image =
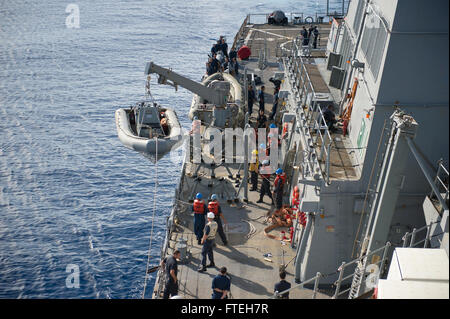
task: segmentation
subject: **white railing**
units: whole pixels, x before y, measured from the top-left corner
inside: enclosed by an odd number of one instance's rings
[[[309,76],[303,59],[301,53],[302,48],[298,45],[298,40],[292,41],[291,55],[286,59],[292,78],[294,92],[305,111],[301,115],[300,126],[308,130],[312,137],[310,141],[305,140],[305,145],[314,147],[320,143],[320,151],[318,155],[313,154],[314,160],[325,162],[322,171],[328,184],[330,181],[330,156],[332,139],[325,120],[319,103],[316,102],[316,93]],[[313,166],[311,170],[314,171]]]
[[[442,191],[443,197],[442,197],[441,193],[437,193],[433,187],[429,196],[431,200],[435,198],[439,200],[440,202],[447,203],[449,198],[449,172],[443,164],[443,160],[441,159],[438,163],[438,168],[434,182],[435,185],[437,190]],[[439,210],[440,214],[446,208],[442,204]]]
[[[319,281],[322,276],[321,272],[317,272],[316,276],[312,278],[294,286],[288,289],[281,292],[276,292],[268,299],[275,299],[281,297],[282,295],[295,289],[303,289],[305,285],[309,284],[313,282],[314,282],[314,286],[313,290],[312,299],[316,299],[318,289]]]
[[[433,224],[437,224],[441,222],[440,220],[435,222],[434,222],[417,229],[415,227],[412,232],[407,232],[402,238],[402,247],[409,247],[411,248],[416,247],[423,243],[423,248],[425,248],[429,247],[432,236],[431,233]],[[426,233],[423,239],[416,241],[416,239],[417,235],[422,233],[425,232],[426,230]]]
[[[369,257],[371,257],[378,253],[383,252],[383,257],[377,261],[370,264],[371,265],[375,264],[379,267],[378,278],[380,278],[383,273],[384,268],[387,258],[387,254],[391,245],[388,241],[385,246],[379,248],[348,263],[344,262],[341,265],[338,269],[339,275],[338,279],[334,284],[336,287],[336,289],[332,299],[336,299],[340,296],[346,293],[349,293],[349,298],[356,298],[358,295],[359,289],[363,283],[366,271],[368,264]],[[341,290],[342,282],[351,280],[353,280],[351,285],[348,289]],[[350,266],[356,266],[356,269],[349,275],[345,276],[345,270]]]

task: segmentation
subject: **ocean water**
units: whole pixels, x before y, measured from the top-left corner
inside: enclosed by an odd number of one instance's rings
[[[200,81],[211,45],[219,35],[226,35],[230,47],[236,33],[247,13],[266,13],[278,9],[288,12],[315,12],[326,6],[326,1],[240,1],[236,0],[220,1],[205,0],[193,1],[169,0],[88,1],[84,0],[12,1],[0,0],[0,298],[142,298],[154,203],[156,207],[150,261],[158,264],[161,245],[164,238],[166,219],[170,212],[175,189],[182,165],[164,158],[156,166],[140,155],[124,147],[117,138],[113,112],[118,108],[131,105],[144,97],[145,78],[143,74],[145,63],[149,60]],[[154,78],[151,85],[152,94],[158,103],[176,108],[181,123],[187,129],[190,124],[187,115],[192,96],[191,92],[181,88],[177,92],[171,87],[157,85]],[[68,28],[66,7],[72,3],[79,7],[80,28]],[[70,288],[68,269],[79,269],[79,287]],[[148,282],[146,297],[150,297],[155,278],[153,273]],[[153,192],[158,175],[157,193]]]

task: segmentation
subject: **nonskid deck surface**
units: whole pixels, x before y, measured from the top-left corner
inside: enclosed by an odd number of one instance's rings
[[[201,168],[198,173],[201,179],[198,183],[191,177],[198,166],[194,164],[187,164],[180,200],[177,206],[177,229],[172,233],[167,253],[170,255],[181,238],[187,241],[188,258],[187,263],[179,265],[179,296],[188,299],[198,298],[203,299],[211,298],[211,286],[212,280],[218,273],[219,267],[226,266],[231,279],[231,297],[237,299],[260,298],[268,298],[272,296],[274,284],[279,281],[279,265],[288,263],[295,255],[295,249],[291,248],[289,243],[266,237],[263,229],[268,226],[265,222],[268,211],[274,208],[270,203],[270,198],[264,197],[264,203],[256,204],[260,193],[249,191],[249,203],[242,203],[228,202],[229,198],[227,193],[233,197],[237,188],[233,180],[228,178],[228,171],[222,167],[215,169],[216,179],[211,181],[209,168]],[[228,223],[228,229],[226,233],[229,244],[224,246],[219,236],[216,236],[216,246],[214,253],[216,268],[210,268],[204,273],[196,272],[201,265],[201,247],[197,242],[193,229],[193,216],[189,200],[193,191],[202,193],[205,197],[214,192],[218,194],[224,216]],[[312,289],[295,289],[290,294],[291,298],[312,298]],[[286,281],[293,282],[293,276],[294,270],[293,261],[288,264]],[[288,228],[277,228],[269,233],[279,238],[282,230],[289,234]],[[233,175],[238,171],[238,164],[233,164],[229,167]],[[263,255],[268,253],[272,254],[271,261],[265,260]],[[329,298],[326,294],[318,293],[317,298]],[[214,183],[213,187],[208,187],[209,183]]]
[[[245,39],[244,44],[250,47],[252,53],[251,57],[258,57],[260,50],[264,50],[265,45],[268,50],[269,57],[274,57],[280,54],[281,52],[279,48],[282,44],[290,41],[299,35],[303,27],[303,25],[289,25],[283,26],[264,24],[248,24],[244,30],[243,38]],[[317,24],[320,35],[318,43],[318,48],[325,47],[327,43],[327,39],[331,28],[330,24]],[[319,57],[323,56],[323,52],[314,50],[312,56]],[[306,24],[305,26],[307,30],[310,26]]]

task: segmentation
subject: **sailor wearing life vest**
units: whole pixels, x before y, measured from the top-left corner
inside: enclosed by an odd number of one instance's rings
[[[251,163],[249,165],[249,170],[251,174],[251,180],[252,188],[249,190],[252,191],[257,191],[258,176],[259,164],[258,156],[258,152],[256,149],[252,151]]]
[[[217,232],[221,238],[222,241],[225,246],[227,245],[227,239],[223,229],[222,220],[223,218],[224,223],[227,224],[227,223],[222,213],[222,211],[219,203],[217,200],[217,195],[212,193],[211,200],[208,205],[208,210],[209,212],[213,212],[215,216],[214,219],[218,226]]]
[[[274,188],[273,195],[275,198],[276,209],[280,209],[282,207],[283,197],[283,190],[286,178],[286,176],[281,168],[276,169],[276,175],[277,175],[274,181]]]
[[[214,220],[215,216],[211,211],[207,215],[208,222],[204,229],[204,234],[201,240],[202,246],[203,244],[201,255],[202,253],[202,264],[201,268],[199,268],[198,272],[203,272],[207,270],[207,268],[211,267],[215,267],[214,260],[213,251],[213,247],[218,226]],[[210,264],[206,265],[206,261],[207,255],[210,262]]]
[[[196,198],[193,203],[192,210],[194,214],[194,232],[197,238],[198,243],[200,246],[201,242],[201,238],[203,237],[203,230],[205,226],[205,216],[206,212],[207,212],[205,203],[202,199],[202,195],[201,193],[197,193]]]
[[[263,203],[263,199],[264,195],[268,195],[272,201],[272,205],[274,205],[272,194],[270,190],[270,179],[271,175],[270,171],[271,169],[269,165],[269,161],[265,159],[262,163],[262,166],[260,170],[260,174],[262,178],[262,183],[260,193],[260,197],[257,203]]]

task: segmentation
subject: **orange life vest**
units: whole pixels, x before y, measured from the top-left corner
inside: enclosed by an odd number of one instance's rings
[[[219,203],[216,201],[210,201],[208,205],[208,209],[209,211],[215,213],[213,214],[218,215],[219,211]]]
[[[299,206],[300,202],[299,197],[298,187],[296,187],[293,192],[292,199],[292,205],[293,210],[297,210]]]
[[[281,184],[280,186],[284,185],[284,184],[286,180],[286,176],[284,172],[283,174],[281,174],[277,175],[277,176],[274,181],[274,182],[275,187],[280,179],[281,179]]]
[[[204,214],[204,202],[205,201],[196,199],[194,200],[193,209],[195,214]]]
[[[282,134],[281,138],[284,139],[287,135],[288,127],[288,123],[285,123],[283,126]]]

